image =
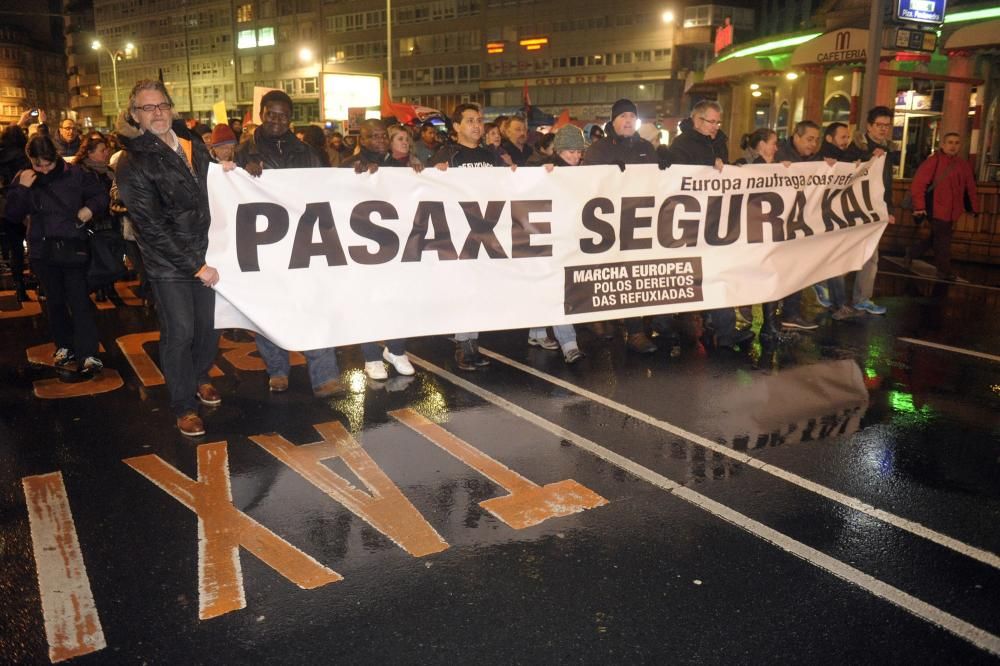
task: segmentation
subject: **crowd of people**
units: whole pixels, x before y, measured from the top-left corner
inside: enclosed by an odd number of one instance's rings
[[[24,247],[27,238],[29,264],[44,297],[57,366],[92,375],[102,370],[91,291],[98,301],[115,295],[113,289],[88,277],[88,237],[96,231],[114,231],[125,239],[127,259],[140,278],[140,296],[155,306],[160,329],[160,360],[179,432],[196,438],[206,433],[198,405],[220,405],[222,398],[208,376],[218,349],[219,334],[214,325],[214,289],[221,275],[205,262],[210,221],[207,176],[210,162],[258,176],[266,169],[339,167],[362,173],[384,168],[435,169],[538,166],[547,169],[594,165],[700,165],[721,169],[730,163],[727,138],[721,131],[723,108],[714,101],[697,102],[669,145],[660,145],[658,132],[650,125],[639,128],[637,105],[624,98],[613,103],[607,124],[581,128],[572,123],[531,140],[528,123],[516,115],[485,124],[477,104],[459,104],[450,115],[450,132],[444,135],[433,122],[410,128],[373,119],[362,122],[356,138],[310,126],[297,131],[292,127],[293,101],[282,91],[270,91],[261,100],[259,126],[235,120],[210,128],[193,120],[179,120],[166,87],[159,80],[138,81],[113,133],[79,132],[72,120],[62,120],[56,135],[50,136],[44,118],[26,117],[0,134],[0,183],[3,187],[4,258],[9,262],[17,300],[26,301]],[[834,122],[824,128],[809,119],[798,122],[787,141],[766,127],[742,137],[743,154],[733,165],[826,161],[858,162],[885,154],[892,160],[892,110],[877,106],[868,112],[863,130],[852,136],[846,124]],[[938,150],[919,168],[911,188],[914,216],[928,219],[933,234],[906,254],[907,263],[933,246],[938,273],[950,277],[950,227],[963,211],[975,212],[976,192],[971,168],[960,156],[961,136],[946,133]],[[740,348],[753,339],[750,306],[673,316],[625,318],[623,339],[629,351],[652,354],[666,341],[672,355],[680,354],[682,338],[706,340],[716,348]],[[872,301],[878,258],[877,252],[855,276],[850,298],[843,275],[813,286],[817,300],[836,321],[887,312]],[[820,325],[803,314],[801,291],[762,306],[761,343],[777,344],[791,337],[783,331],[808,331]],[[414,374],[403,339],[363,344],[364,372],[374,381],[386,380],[389,368],[401,375]],[[312,392],[321,398],[345,394],[335,348],[304,351]],[[566,364],[585,358],[574,325],[530,328],[526,344],[562,354]],[[270,392],[289,389],[290,353],[260,334],[255,343],[267,370]],[[479,350],[477,331],[454,334],[456,367],[472,372],[491,363]],[[596,338],[610,340],[621,335],[618,321],[589,324]],[[892,212],[891,168],[884,169],[886,202]]]

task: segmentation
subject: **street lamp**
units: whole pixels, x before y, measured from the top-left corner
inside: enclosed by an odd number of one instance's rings
[[[98,40],[94,40],[91,45],[92,50],[99,50],[103,48],[111,59],[115,97],[116,110],[119,114],[121,110],[117,70],[117,61],[118,57],[130,56],[135,47],[131,42],[126,44],[123,50],[112,51]]]

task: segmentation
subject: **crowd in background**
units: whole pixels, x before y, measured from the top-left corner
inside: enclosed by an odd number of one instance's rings
[[[570,123],[545,133],[532,132],[522,116],[501,117],[485,124],[477,105],[460,104],[447,120],[407,126],[390,121],[365,120],[351,136],[316,126],[292,127],[292,99],[278,90],[263,96],[258,126],[235,119],[210,127],[193,119],[179,120],[163,83],[147,81],[137,84],[116,129],[108,134],[79,128],[67,119],[51,134],[43,116],[26,116],[0,134],[0,184],[2,188],[3,256],[10,268],[16,300],[29,299],[24,244],[39,299],[44,297],[57,366],[92,375],[102,370],[91,293],[96,301],[118,298],[110,279],[95,275],[85,256],[99,233],[121,238],[128,265],[140,280],[139,294],[147,305],[156,307],[161,330],[160,356],[179,430],[193,437],[205,433],[197,404],[216,405],[222,400],[207,376],[219,342],[213,325],[215,269],[204,263],[209,220],[206,181],[208,163],[215,162],[259,176],[264,169],[338,167],[363,172],[381,168],[542,167],[548,169],[597,164],[616,165],[655,164],[664,169],[683,164],[722,168],[731,163],[727,138],[721,131],[723,108],[714,101],[698,102],[669,145],[660,145],[660,132],[651,124],[640,126],[636,105],[624,98],[612,105],[606,125]],[[879,106],[868,111],[864,128],[853,137],[845,124],[800,121],[786,141],[766,127],[742,137],[743,154],[731,164],[750,169],[755,164],[866,160],[885,154],[890,161],[897,156],[891,140],[892,110]],[[942,137],[940,148],[918,170],[911,188],[913,215],[927,219],[933,234],[907,252],[906,263],[933,247],[939,276],[950,280],[950,225],[965,211],[974,212],[975,188],[970,166],[958,156],[962,137],[950,134]],[[674,356],[688,343],[715,348],[743,349],[754,337],[750,306],[678,315],[589,324],[596,341],[620,338],[631,352],[650,355],[665,345]],[[813,286],[815,297],[833,322],[886,313],[872,298],[879,257],[877,252],[855,276],[850,297],[844,275]],[[803,315],[801,291],[762,306],[761,344],[776,345],[794,340],[792,332],[816,329],[821,322]],[[414,374],[402,339],[362,345],[366,374],[375,382],[387,379],[387,365],[402,375]],[[318,398],[344,393],[334,348],[305,352],[312,390]],[[527,344],[562,354],[571,365],[585,357],[572,324],[530,329]],[[257,348],[267,368],[271,392],[288,390],[289,354],[262,335],[256,335]],[[490,364],[478,349],[478,332],[455,333],[455,363],[460,370],[474,371]],[[891,213],[891,168],[885,168],[886,202]]]

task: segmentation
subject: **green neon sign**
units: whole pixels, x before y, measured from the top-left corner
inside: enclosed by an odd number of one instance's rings
[[[1000,18],[1000,7],[958,12],[951,14],[946,14],[944,21],[945,24],[976,20],[996,18]]]
[[[721,62],[732,58],[765,53],[783,49],[800,45],[822,35],[823,33],[817,32],[783,39],[748,47],[738,50],[719,58],[717,62]]]

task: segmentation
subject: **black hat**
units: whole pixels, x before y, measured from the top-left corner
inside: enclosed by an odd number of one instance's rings
[[[629,99],[623,98],[618,100],[612,105],[611,116],[612,122],[619,115],[626,112],[630,112],[638,116],[638,111],[636,105]]]

